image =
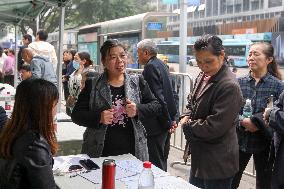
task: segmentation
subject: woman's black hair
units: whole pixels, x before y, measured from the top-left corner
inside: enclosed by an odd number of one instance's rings
[[[114,47],[120,46],[121,47],[126,51],[126,47],[116,39],[109,39],[105,41],[101,47],[100,50],[102,62],[104,62],[110,49]]]
[[[196,41],[194,45],[194,49],[196,52],[204,50],[208,50],[209,51],[213,54],[217,56],[221,55],[222,51],[224,51],[224,47],[222,43],[222,41],[219,37],[214,35],[207,34],[205,35],[204,35]]]
[[[87,67],[93,64],[93,62],[90,58],[90,54],[87,52],[79,52],[78,55],[79,56],[81,60],[86,60],[86,64],[85,62],[84,66]]]

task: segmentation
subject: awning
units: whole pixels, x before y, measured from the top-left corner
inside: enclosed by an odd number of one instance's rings
[[[205,4],[201,4],[200,6],[199,4],[198,11],[202,11],[205,10]]]
[[[188,7],[187,8],[187,12],[195,12],[195,11],[197,7],[198,6],[190,6]]]
[[[65,3],[69,0],[1,0],[0,3],[0,23],[13,24],[13,25],[18,24],[22,21],[24,20],[33,21],[43,9],[47,6],[58,6],[63,3]]]

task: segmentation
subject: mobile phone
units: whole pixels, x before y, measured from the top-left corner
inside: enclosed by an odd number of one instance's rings
[[[81,170],[83,167],[79,165],[71,165],[68,170],[70,171]]]
[[[80,160],[79,163],[87,170],[93,170],[100,169],[100,167],[90,159],[83,159],[85,160]]]

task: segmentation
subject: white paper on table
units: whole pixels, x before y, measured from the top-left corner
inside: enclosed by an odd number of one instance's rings
[[[134,172],[138,174],[140,174],[142,172],[143,168],[143,162],[137,159],[132,159],[128,160],[122,160],[116,161],[116,165],[122,169],[125,169],[127,171]],[[158,177],[167,176],[170,174],[166,172],[153,165],[152,164],[152,168],[151,168],[155,178]]]
[[[186,181],[180,178],[177,178],[173,176],[167,176],[163,177],[159,177],[154,179],[155,187],[155,189],[198,189],[198,188],[190,184]],[[138,187],[138,179],[136,180],[130,180],[126,182],[124,182],[126,185],[128,189],[137,189]]]
[[[58,173],[59,172],[64,173],[68,172],[69,167],[72,165],[80,165],[79,161],[83,159],[89,159],[90,157],[88,155],[84,154],[80,154],[76,155],[72,155],[66,156],[54,157],[54,162],[53,169],[54,173]]]
[[[102,168],[100,169],[90,171],[92,172],[77,174],[80,176],[88,180],[93,183],[97,184],[101,184],[102,182]],[[115,178],[116,180],[120,180],[124,178],[129,178],[134,176],[138,174],[136,172],[128,171],[124,169],[119,168],[121,167],[116,166],[116,170]]]

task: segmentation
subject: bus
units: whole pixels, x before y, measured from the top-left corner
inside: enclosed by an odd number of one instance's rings
[[[250,46],[252,43],[252,41],[247,39],[241,39],[243,40],[237,39],[226,39],[224,40],[223,41],[223,45],[225,49],[225,53],[228,59],[229,66],[230,65],[236,67],[245,67],[249,66],[247,64],[246,58],[247,59]]]
[[[161,60],[165,59],[169,62],[167,63],[179,63],[179,42],[177,41],[161,41],[157,44],[158,50],[158,58],[159,56]],[[193,49],[193,44],[187,44],[187,62],[194,57],[193,52],[192,47]]]
[[[239,67],[247,67],[247,64],[246,59],[248,55],[249,48],[252,43],[252,41],[247,39],[224,39],[223,41],[223,45],[225,49],[226,56],[228,57],[228,62],[230,66]],[[157,44],[158,50],[158,57],[163,57],[160,59],[165,59],[170,63],[179,63],[179,41],[161,41]],[[187,64],[192,65],[190,66],[195,66],[197,65],[193,52],[193,44],[192,44],[187,43]]]

